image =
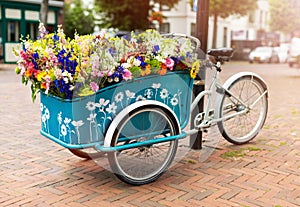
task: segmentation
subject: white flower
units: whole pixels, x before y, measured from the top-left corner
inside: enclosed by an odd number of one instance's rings
[[[73,126],[78,127],[82,126],[84,124],[85,123],[81,120],[77,121],[73,121],[71,122]]]
[[[153,93],[151,89],[146,89],[144,95],[146,98],[151,98],[153,95]]]
[[[87,120],[92,122],[92,120],[93,122],[97,114],[95,113],[93,114],[92,112],[89,117],[88,116]]]
[[[141,95],[140,95],[136,97],[136,101],[140,101],[145,100],[147,99]]]
[[[62,122],[62,116],[61,118],[62,112],[59,112],[57,116],[57,119],[60,125]]]
[[[134,56],[130,56],[127,60],[127,64],[128,62],[131,66],[134,61],[135,57]]]
[[[136,66],[140,66],[141,62],[141,61],[135,58],[133,62],[133,65]]]
[[[90,111],[91,111],[95,110],[96,106],[94,102],[88,102],[86,106],[86,108]]]
[[[152,88],[156,89],[160,88],[161,84],[159,83],[153,83]]]
[[[160,56],[156,56],[155,59],[162,63],[165,63],[166,62],[166,58],[165,60],[164,58]]]
[[[61,130],[61,134],[64,136],[68,135],[67,134],[67,129],[65,125],[63,124],[62,123]]]
[[[63,79],[66,84],[68,84],[69,80],[68,77],[64,77]]]
[[[117,107],[114,102],[111,104],[110,103],[107,109],[105,110],[110,113],[115,114],[116,112]]]
[[[130,90],[125,90],[125,93],[128,98],[135,98],[135,93],[133,92],[128,91]]]
[[[121,102],[123,100],[124,96],[123,92],[118,92],[120,93],[116,94],[115,99],[116,102]]]
[[[116,82],[119,82],[119,78],[117,77],[116,76],[113,80]]]
[[[163,89],[160,93],[160,97],[163,99],[167,98],[169,94],[167,89]]]
[[[171,105],[174,106],[178,105],[179,102],[177,98],[173,97],[171,100]]]
[[[123,63],[120,65],[126,69],[128,69],[132,67],[132,65],[131,64],[126,62],[127,63]]]
[[[100,107],[104,106],[104,107],[111,101],[109,100],[105,100],[104,98],[100,98],[99,101],[99,105],[96,106]]]
[[[44,107],[43,103],[40,103],[40,109],[42,112]]]
[[[67,126],[71,121],[71,119],[70,119],[66,117],[64,120],[64,122]]]
[[[45,108],[45,117],[47,120],[50,119],[50,113],[48,108]]]
[[[42,122],[46,122],[46,118],[45,115],[46,114],[42,115],[41,120]]]
[[[54,74],[54,75],[56,78],[56,79],[60,80],[62,77],[62,70],[60,69],[55,69]]]

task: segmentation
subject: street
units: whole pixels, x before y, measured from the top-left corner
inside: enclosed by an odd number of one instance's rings
[[[248,144],[240,146],[234,146],[221,138],[216,145],[212,146],[208,140],[203,143],[203,150],[191,150],[187,148],[186,140],[181,143],[178,150],[179,157],[169,170],[155,182],[144,186],[130,186],[121,182],[108,170],[92,160],[84,160],[73,155],[66,149],[39,134],[40,126],[40,113],[39,98],[32,104],[30,87],[21,85],[21,78],[14,73],[14,65],[0,65],[0,176],[0,206],[69,206],[73,207],[96,206],[194,206],[228,206],[293,207],[300,206],[300,123],[300,68],[289,68],[287,64],[250,64],[246,62],[230,62],[225,64],[220,75],[223,82],[228,77],[240,71],[251,71],[260,75],[266,82],[269,88],[269,107],[267,119],[264,127],[255,139]],[[213,130],[206,138],[214,136]]]

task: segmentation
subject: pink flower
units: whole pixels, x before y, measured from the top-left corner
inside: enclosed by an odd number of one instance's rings
[[[91,89],[95,92],[99,90],[99,87],[97,83],[93,82],[91,82],[90,85]]]
[[[125,81],[132,79],[132,75],[130,71],[128,69],[124,69],[123,72],[123,76],[124,80],[127,80]]]
[[[174,64],[174,60],[171,58],[167,58],[166,61],[166,63],[165,63],[168,69],[169,68],[171,70],[173,70]]]
[[[24,51],[22,51],[24,50],[20,51],[20,57],[24,60],[26,60],[28,58],[28,54]]]
[[[49,76],[46,76],[45,80],[46,82],[46,89],[45,94],[48,94],[49,88],[50,90],[50,86],[51,80]]]
[[[44,38],[47,33],[47,31],[43,23],[40,23],[39,25],[40,37],[43,38]]]

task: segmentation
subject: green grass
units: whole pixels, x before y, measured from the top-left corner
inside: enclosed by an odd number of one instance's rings
[[[188,163],[192,164],[196,164],[196,161],[192,160],[188,160]]]
[[[221,157],[225,159],[240,158],[246,156],[247,154],[247,152],[254,151],[260,151],[261,149],[257,147],[253,146],[250,146],[246,148],[241,148],[237,150],[229,151],[222,154]]]
[[[280,145],[278,146],[284,146],[288,143],[286,142],[280,142]]]
[[[292,115],[296,115],[300,114],[300,112],[297,110],[293,109],[291,112]]]

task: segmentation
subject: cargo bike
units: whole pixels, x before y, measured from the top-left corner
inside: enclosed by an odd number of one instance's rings
[[[194,81],[187,71],[179,71],[169,72],[165,75],[153,75],[137,78],[131,81],[121,82],[101,89],[92,95],[68,100],[41,93],[40,102],[42,128],[41,134],[68,149],[74,154],[83,158],[107,157],[112,171],[120,180],[133,185],[140,185],[152,182],[161,176],[168,168],[174,159],[178,145],[178,140],[185,138],[200,131],[204,131],[211,126],[217,125],[224,138],[233,144],[245,144],[254,138],[263,126],[266,118],[268,107],[268,92],[266,83],[259,75],[249,72],[238,73],[229,78],[223,85],[219,83],[218,76],[221,71],[221,63],[229,59],[233,51],[229,48],[209,50],[207,54],[211,61],[207,62],[207,66],[214,69],[214,76],[209,86],[194,98],[192,92]],[[198,102],[207,96],[205,109],[195,116],[191,118],[191,112],[196,109]],[[200,43],[196,38],[183,35],[178,36],[192,39],[199,48]],[[214,103],[212,103],[212,95],[215,91],[217,95]],[[190,118],[194,123],[194,128],[190,129]]]

